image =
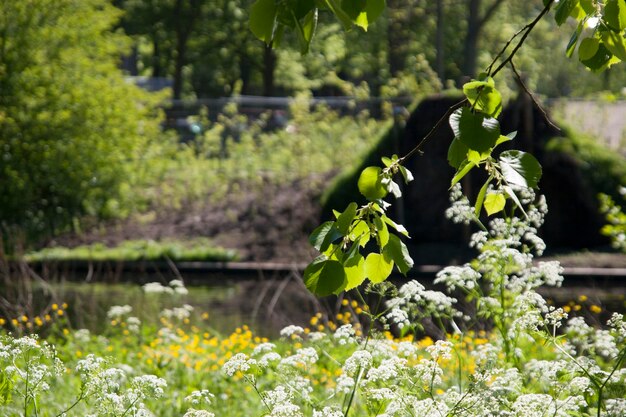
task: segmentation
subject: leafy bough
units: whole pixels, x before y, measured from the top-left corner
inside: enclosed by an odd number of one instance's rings
[[[397,198],[402,196],[401,188],[395,179],[399,175],[406,184],[414,178],[411,173],[402,163],[408,158],[395,155],[391,158],[382,157],[383,167],[369,166],[362,171],[358,180],[358,189],[368,202],[360,207],[352,201],[343,212],[335,212],[335,220],[323,223],[310,235],[310,242],[321,254],[304,270],[304,281],[308,289],[320,297],[356,288],[367,279],[373,283],[383,282],[392,274],[394,267],[404,276],[412,268],[414,263],[401,236],[409,238],[407,230],[388,216],[387,211],[391,205],[384,200],[390,193]],[[465,105],[453,111],[448,120],[455,136],[448,150],[448,161],[457,171],[450,183],[451,188],[476,167],[482,167],[488,172],[488,178],[480,190],[475,203],[474,220],[480,224],[479,217],[483,208],[489,216],[503,211],[508,199],[523,212],[522,206],[516,194],[519,188],[536,188],[542,173],[540,164],[531,154],[515,150],[502,152],[496,159],[492,154],[500,144],[513,140],[515,132],[502,136],[497,118],[502,108],[501,97],[492,78],[487,76],[464,85]],[[378,249],[364,255],[365,246],[372,241]]]

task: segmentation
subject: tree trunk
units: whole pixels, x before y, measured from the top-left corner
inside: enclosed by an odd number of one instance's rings
[[[176,20],[176,53],[174,74],[173,87],[173,95],[174,99],[180,99],[183,85],[183,68],[185,64],[188,40],[192,32],[194,23],[200,12],[200,2],[197,0],[189,0],[189,7],[185,9],[184,0],[177,0],[174,12],[174,16]]]
[[[464,76],[475,77],[477,64],[477,51],[478,37],[481,29],[481,25],[479,13],[481,0],[469,0],[467,26],[467,31],[464,43],[463,58],[463,65],[462,70]]]
[[[274,95],[274,72],[276,64],[276,56],[272,48],[272,44],[268,45],[265,45],[264,49],[263,62],[263,95],[268,97]]]
[[[161,57],[160,44],[156,33],[154,33],[152,38],[153,44],[152,67],[152,77],[162,77],[163,73],[161,65]]]
[[[388,5],[389,17],[387,29],[387,38],[388,48],[387,59],[391,76],[396,76],[404,67],[406,56],[406,46],[409,41],[406,37],[404,31],[408,21],[410,21],[411,13],[411,9],[406,7],[405,0],[389,0]],[[401,10],[404,6],[405,10]]]
[[[183,67],[185,63],[186,48],[188,35],[187,37],[184,33],[179,32],[177,35],[177,42],[175,64],[173,86],[173,99],[180,99],[181,97],[183,82]]]
[[[439,79],[444,87],[445,85],[445,71],[444,28],[445,21],[444,14],[444,9],[443,0],[437,0],[436,7],[436,71]]]

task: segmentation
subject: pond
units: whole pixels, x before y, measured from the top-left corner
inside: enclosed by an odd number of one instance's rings
[[[202,320],[207,327],[218,333],[226,334],[245,324],[260,334],[270,337],[277,335],[282,328],[290,324],[306,325],[311,317],[318,311],[327,310],[326,306],[309,294],[300,281],[288,276],[281,279],[269,279],[262,281],[243,280],[236,282],[231,281],[207,286],[186,286],[178,293],[169,287],[166,280],[157,281],[157,287],[168,291],[152,292],[146,291],[144,286],[133,283],[72,282],[62,281],[34,284],[29,290],[30,294],[23,294],[16,298],[26,307],[22,313],[31,316],[51,312],[53,304],[68,305],[64,312],[72,329],[84,328],[100,333],[109,323],[107,313],[111,307],[128,305],[132,307],[132,315],[139,317],[144,322],[157,324],[160,314],[166,309],[180,308],[185,305],[193,307],[192,315],[197,320]]]

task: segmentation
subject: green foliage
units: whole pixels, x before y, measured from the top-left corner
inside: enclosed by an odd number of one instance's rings
[[[562,152],[566,154],[575,161],[580,168],[584,179],[590,186],[594,193],[603,193],[618,198],[617,190],[626,183],[626,165],[624,156],[607,148],[593,138],[586,135],[576,133],[568,128],[564,128],[562,136],[550,140],[546,145],[546,150],[550,152]]]
[[[609,196],[605,194],[599,194],[600,204],[600,210],[605,216],[607,223],[602,228],[601,233],[611,239],[612,246],[617,249],[626,252],[626,213],[620,205],[616,204],[614,200]],[[623,197],[626,196],[626,187],[619,188]]]
[[[178,208],[185,204],[199,204],[220,202],[226,196],[242,196],[264,192],[265,186],[291,184],[305,181],[308,188],[317,189],[328,176],[343,168],[352,166],[355,156],[367,151],[389,122],[373,120],[366,111],[354,117],[344,116],[324,106],[311,107],[309,94],[303,94],[294,99],[288,111],[288,124],[284,128],[272,130],[266,129],[270,114],[266,114],[259,119],[248,118],[234,107],[218,117],[216,122],[202,121],[207,130],[193,142],[170,147],[159,156],[156,168],[162,175],[154,179],[148,187],[136,191],[155,207],[168,208]]]
[[[577,21],[577,26],[568,46],[567,53],[571,56],[578,42],[578,56],[583,65],[595,72],[601,72],[626,59],[626,1],[622,0],[588,1],[571,0],[564,0],[557,3],[555,14],[555,19],[558,25],[563,25],[569,17]],[[585,26],[590,26],[591,31],[584,30]],[[593,24],[589,25],[590,19],[594,20]]]
[[[3,45],[0,61],[0,143],[2,162],[0,166],[0,223],[4,233],[19,228],[30,238],[66,230],[79,218],[86,215],[101,218],[126,215],[134,202],[132,189],[142,182],[150,170],[150,141],[158,133],[158,119],[155,111],[156,99],[125,81],[122,73],[116,67],[120,55],[126,51],[128,39],[113,29],[121,13],[104,0],[35,0],[30,2],[3,2],[0,8],[0,38]]]
[[[27,262],[58,261],[112,261],[116,262],[131,261],[152,261],[169,259],[173,261],[232,261],[238,259],[235,251],[215,246],[213,242],[205,238],[194,238],[183,241],[171,240],[156,241],[150,240],[133,240],[125,241],[114,247],[109,247],[99,243],[68,248],[64,247],[52,247],[28,253],[23,257]]]

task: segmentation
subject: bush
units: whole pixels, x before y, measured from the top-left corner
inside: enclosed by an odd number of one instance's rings
[[[116,65],[129,43],[125,36],[113,30],[121,14],[105,0],[37,0],[28,2],[2,2],[0,9],[0,30],[3,34],[3,51],[0,63],[0,148],[2,153],[0,193],[0,226],[6,237],[21,229],[29,239],[57,233],[71,227],[78,218],[86,215],[105,218],[127,214],[132,204],[134,189],[150,168],[147,164],[151,153],[147,147],[159,130],[155,109],[155,98],[126,81]]]

